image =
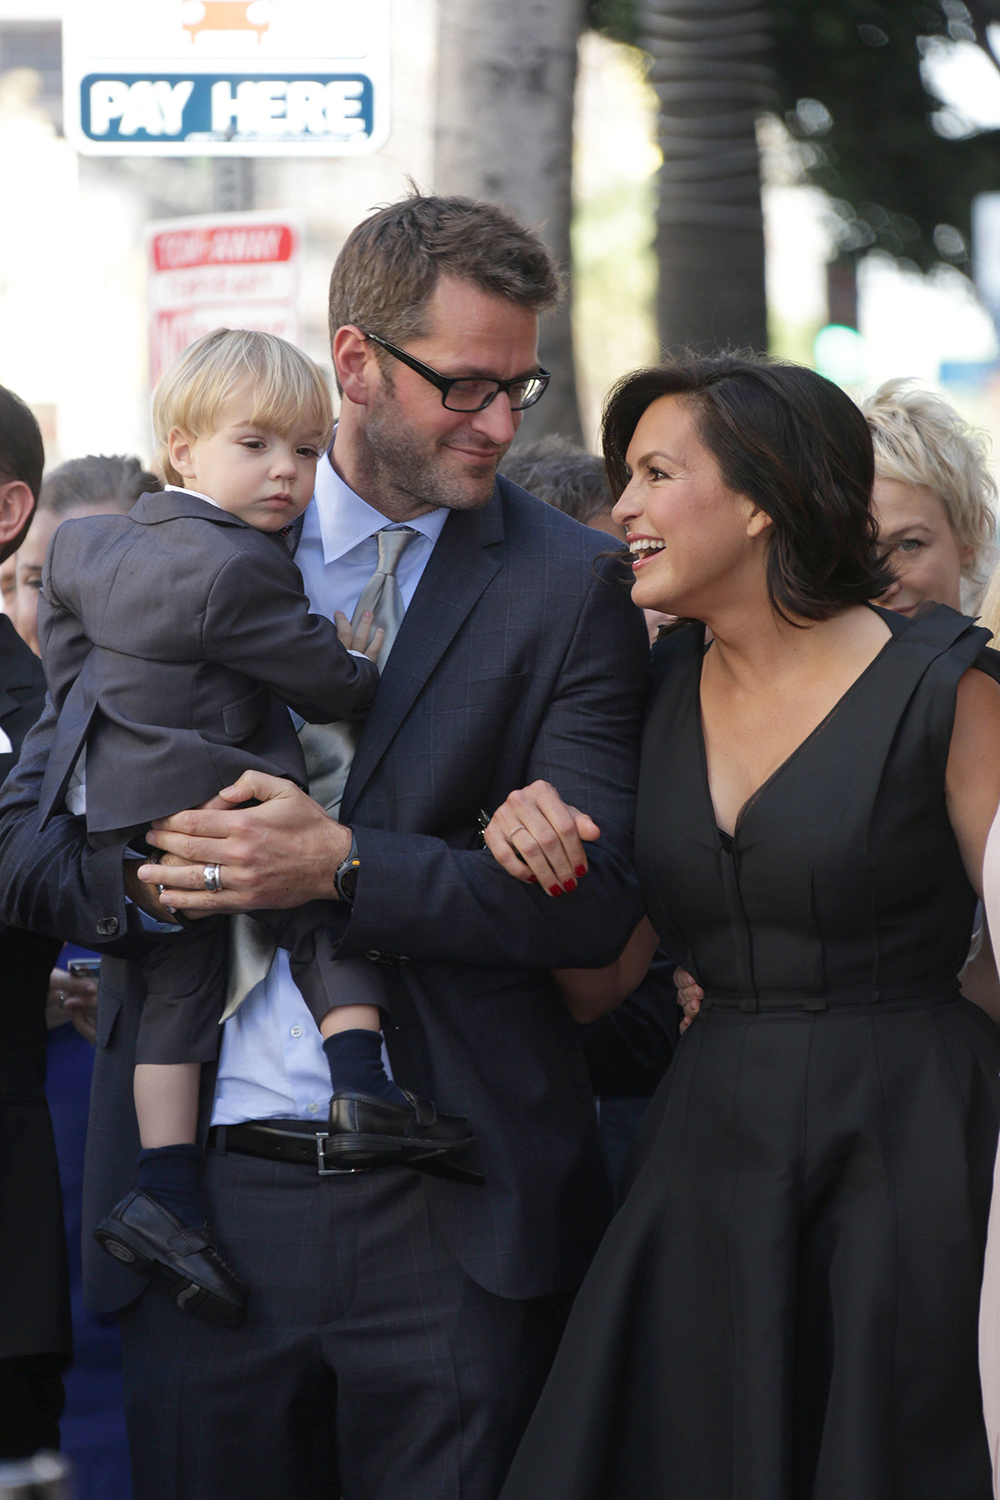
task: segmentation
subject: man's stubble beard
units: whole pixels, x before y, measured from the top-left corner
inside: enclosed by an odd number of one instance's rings
[[[407,423],[399,408],[391,384],[387,381],[367,410],[361,432],[357,458],[366,494],[374,505],[395,520],[408,520],[439,506],[454,510],[478,509],[488,502],[495,488],[496,469],[505,449],[484,454],[484,461],[490,464],[489,474],[480,481],[461,481],[449,470],[443,457]]]

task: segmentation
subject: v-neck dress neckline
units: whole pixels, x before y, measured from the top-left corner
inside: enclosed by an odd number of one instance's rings
[[[706,797],[710,808],[712,823],[721,841],[726,838],[735,849],[743,820],[787,769],[793,765],[837,715],[840,709],[845,706],[903,632],[895,627],[898,618],[890,612],[869,604],[870,608],[882,618],[889,627],[890,635],[878,652],[845,690],[813,729],[745,800],[739,809],[732,834],[723,829],[719,822],[712,794],[707,761],[707,750],[701,701],[701,678],[706,646],[698,662],[696,692],[697,712],[695,716],[699,758]]]

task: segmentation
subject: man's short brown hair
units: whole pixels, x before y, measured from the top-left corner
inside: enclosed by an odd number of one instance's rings
[[[424,333],[427,304],[441,275],[449,275],[539,314],[556,304],[561,292],[560,274],[540,238],[499,205],[457,196],[445,197],[416,194],[374,212],[351,232],[332,270],[329,297],[330,340],[339,327],[350,323],[400,346]]]

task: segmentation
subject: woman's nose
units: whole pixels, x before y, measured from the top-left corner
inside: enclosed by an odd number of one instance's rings
[[[641,508],[635,499],[630,494],[631,484],[623,492],[614,506],[611,512],[613,519],[627,530],[634,529],[629,526],[629,522],[635,519],[641,512]]]

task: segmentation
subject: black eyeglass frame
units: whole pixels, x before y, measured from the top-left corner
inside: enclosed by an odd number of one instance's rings
[[[501,381],[478,376],[445,377],[431,367],[373,333],[362,330],[365,338],[377,344],[437,388],[440,392],[444,408],[469,414],[484,410],[502,393],[509,394],[512,388],[533,380],[539,382],[539,389],[529,400],[517,405],[511,402],[511,411],[522,411],[536,404],[542,397],[551,379],[551,374],[542,368],[530,375],[520,376],[508,381]],[[452,387],[470,381],[480,381],[494,385],[494,390],[476,407],[455,408],[448,406],[447,397]]]

